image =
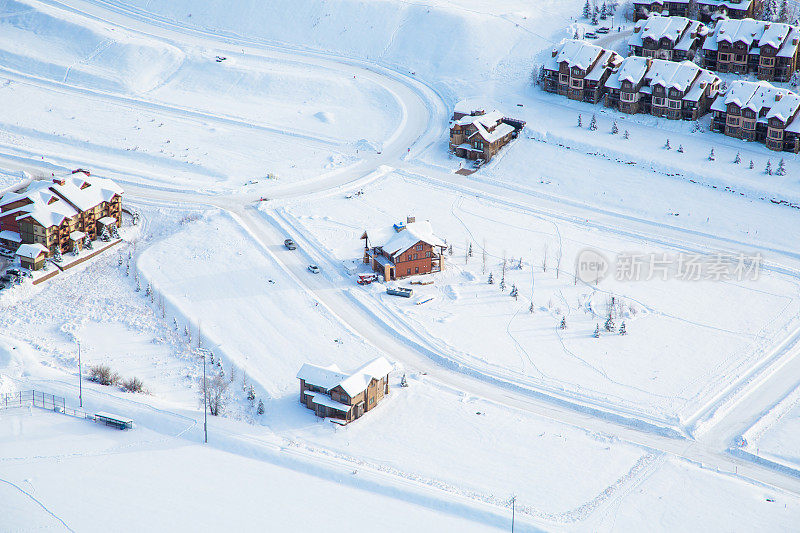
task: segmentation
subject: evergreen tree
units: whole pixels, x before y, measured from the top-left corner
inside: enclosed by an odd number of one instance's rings
[[[517,269],[521,270],[523,267],[523,259],[524,258],[520,257],[517,267]]]
[[[715,160],[715,156],[714,149],[712,148],[708,157],[709,162],[710,161],[714,161]]]
[[[596,117],[593,113],[592,118],[589,126],[589,130],[591,131],[593,131],[597,130],[597,124]]]
[[[103,226],[103,229],[100,235],[100,239],[104,242],[108,242],[111,238],[107,226]],[[120,265],[121,267],[121,262],[122,260],[120,255],[120,257]]]
[[[518,291],[515,285],[516,284],[512,284],[512,288],[510,294],[510,296],[514,298],[516,301],[518,298]]]
[[[488,284],[494,284],[493,275],[490,271],[490,273],[488,279]]]
[[[615,135],[619,133],[618,125],[617,124],[616,120],[615,120],[612,125],[611,133]]]
[[[622,335],[626,335],[626,328],[625,323],[623,320],[619,329],[619,334]]]
[[[794,72],[791,77],[790,82],[792,87],[797,87],[798,85],[798,77],[797,72]]]
[[[768,160],[765,169],[765,173],[768,175],[772,175],[773,173],[771,165],[771,160]]]
[[[749,165],[749,169],[754,169],[754,163],[751,159],[750,161]]]
[[[559,329],[565,330],[567,327],[565,316],[564,318],[563,316],[559,326]]]
[[[472,245],[470,242],[468,249],[468,256],[471,257],[473,256],[473,250]]]
[[[532,315],[534,312],[534,304],[532,300],[529,307],[529,311]]]
[[[776,175],[781,176],[785,176],[786,172],[784,160],[783,157],[779,162],[779,163],[778,167],[776,171]]]
[[[629,139],[629,134],[628,130],[625,130],[623,136],[624,139]]]
[[[408,387],[408,384],[406,374],[403,374],[402,378],[401,376],[400,386],[403,387]]]
[[[586,0],[585,5],[584,3],[582,14],[583,18],[588,19],[591,17],[591,7],[588,0]]]
[[[670,144],[669,139],[667,139],[665,144],[664,147],[666,150],[670,150],[671,148]]]
[[[600,336],[599,324],[596,324],[596,327],[594,331],[593,336],[595,338],[599,338]]]
[[[740,154],[738,151],[735,157],[734,162],[735,164],[739,164],[741,163],[741,159]]]
[[[263,400],[259,400],[257,410],[257,414],[259,415],[263,415],[265,411]]]
[[[790,12],[788,0],[782,0],[778,16],[778,21],[782,23],[789,23]]]
[[[601,6],[600,13],[600,19],[602,20],[606,20],[607,16],[607,7],[605,2],[603,2]]]
[[[503,293],[505,290],[506,286],[504,278],[504,276],[502,276],[501,279],[499,286],[500,289]]]
[[[680,144],[678,149],[677,150],[678,153],[684,153],[684,148],[683,150],[682,144]]]
[[[578,116],[577,126],[579,127],[582,127],[582,117],[580,113]]]
[[[84,248],[91,250],[93,249],[93,243],[90,237],[89,236],[86,236],[85,240],[84,238]]]
[[[613,331],[615,327],[613,319],[610,314],[609,315],[605,323],[604,327],[606,331]]]
[[[451,257],[453,254],[453,248],[451,243],[448,248],[448,253]]]
[[[110,224],[110,229],[111,237],[115,239],[119,238],[118,230],[116,225],[112,224],[111,226]],[[138,218],[135,219],[138,220]]]

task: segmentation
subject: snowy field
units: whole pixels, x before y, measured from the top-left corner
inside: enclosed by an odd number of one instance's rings
[[[0,0],[0,190],[19,180],[23,170],[39,176],[83,166],[123,184],[125,205],[141,213],[141,226],[123,228],[124,243],[45,282],[0,291],[0,394],[35,389],[66,397],[68,408],[78,404],[78,343],[85,377],[92,365],[106,365],[123,378],[141,378],[147,393],[135,394],[83,380],[83,404],[89,412],[108,410],[135,418],[136,429],[124,433],[34,408],[0,410],[0,530],[146,531],[293,530],[508,531],[514,495],[517,531],[792,530],[800,518],[800,482],[786,470],[800,470],[800,411],[797,388],[800,299],[799,209],[774,202],[800,203],[798,156],[708,132],[708,116],[696,124],[619,113],[539,91],[530,76],[559,40],[592,27],[578,17],[583,0],[298,1]],[[385,285],[358,286],[364,229],[386,230],[409,215],[432,221],[435,232],[453,246],[444,270],[407,300],[385,295]],[[604,254],[761,253],[767,266],[755,281],[604,280],[595,285],[574,279],[576,256],[587,247]],[[392,361],[391,394],[372,412],[345,428],[320,419],[298,402],[297,371],[304,362],[354,368],[379,354]],[[528,122],[522,135],[475,175],[454,175],[462,162],[447,155],[447,123],[454,104],[465,100]],[[209,445],[204,447],[200,347],[214,354],[206,370],[228,380],[222,417],[209,417]],[[594,42],[624,52],[628,25]],[[763,168],[784,158],[787,176],[766,175]],[[282,246],[286,236],[298,241],[295,252]],[[598,131],[585,128],[596,114]],[[603,328],[610,309],[614,327]]]
[[[354,284],[349,290],[355,297],[387,310],[391,318],[406,323],[439,353],[470,370],[512,382],[670,422],[689,417],[728,384],[771,353],[777,343],[797,327],[798,285],[795,279],[764,272],[758,281],[621,281],[610,278],[595,286],[574,282],[575,258],[582,249],[593,248],[609,257],[626,252],[676,254],[674,250],[564,222],[393,176],[364,189],[365,195],[350,199],[337,194],[288,204],[286,219],[299,231],[312,233],[314,241],[327,251],[345,275],[366,269],[360,262],[363,229],[387,227],[409,215],[430,219],[437,234],[452,244],[454,253],[446,258],[446,271],[433,277],[434,285],[415,288],[414,299],[404,300],[385,295],[381,284],[362,289]],[[599,339],[592,337],[596,326],[604,327],[607,302],[612,295],[623,303],[616,325],[625,320],[628,336],[604,332]],[[508,260],[505,293],[499,289],[504,255]],[[517,299],[508,297],[512,284],[520,291]],[[391,200],[400,196],[407,199],[401,206]],[[562,317],[568,322],[565,331],[558,328]],[[558,278],[556,268],[559,255],[563,257]],[[487,250],[485,272],[483,264],[483,245]],[[471,244],[474,256],[464,257]],[[491,272],[495,285],[486,283]],[[548,268],[542,271],[546,253]]]

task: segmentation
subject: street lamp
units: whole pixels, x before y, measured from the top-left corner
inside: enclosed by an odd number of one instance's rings
[[[203,360],[203,388],[204,410],[204,443],[207,443],[207,399],[208,401],[207,394],[208,394],[206,382],[206,354],[209,350],[198,348],[197,351],[201,356]]]

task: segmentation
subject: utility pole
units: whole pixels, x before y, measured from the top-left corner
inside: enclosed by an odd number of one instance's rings
[[[77,341],[78,351],[79,376],[79,405],[82,409],[82,375],[81,354],[80,341]]]
[[[512,518],[511,531],[512,533],[514,532],[515,514],[515,505],[516,497],[515,495],[511,497],[512,509]]]
[[[208,444],[207,443],[207,397],[206,374],[206,357],[205,353],[202,353],[203,363],[203,385],[204,407],[204,443]]]

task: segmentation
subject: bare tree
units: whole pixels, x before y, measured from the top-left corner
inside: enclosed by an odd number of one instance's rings
[[[224,376],[223,372],[216,372],[211,378],[206,380],[206,389],[200,394],[204,393],[210,414],[214,416],[218,416],[222,414],[226,406],[226,393],[230,383]]]
[[[482,274],[486,274],[486,243],[485,238],[483,242],[482,253]]]
[[[546,243],[545,242],[542,260],[541,266],[542,265],[543,272],[547,272],[547,264],[548,248]]]

